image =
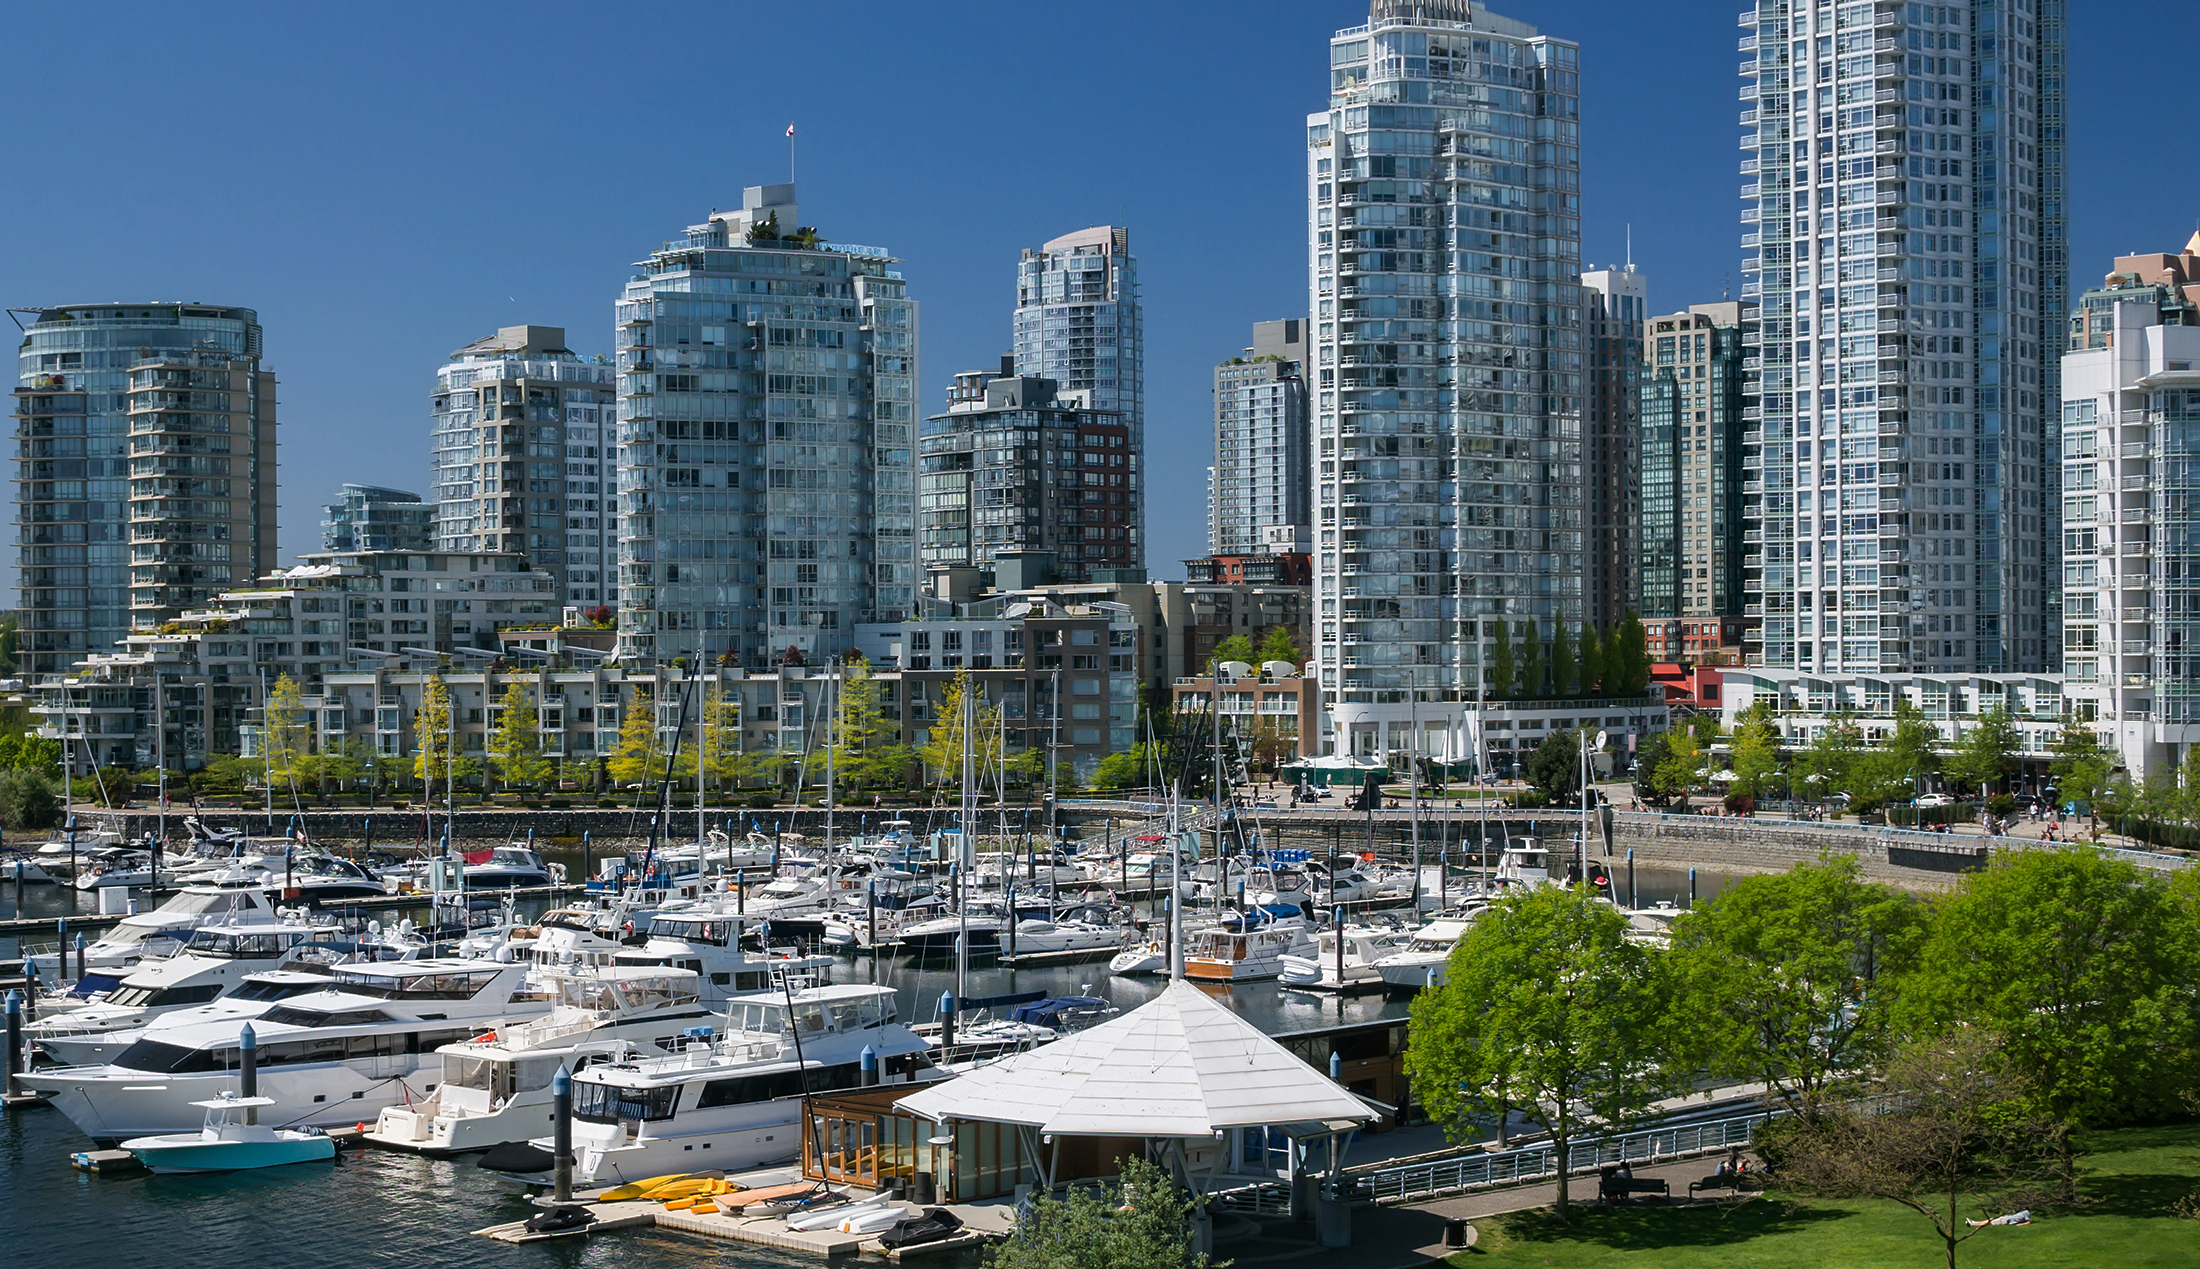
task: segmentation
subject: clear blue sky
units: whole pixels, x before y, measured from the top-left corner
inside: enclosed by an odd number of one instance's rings
[[[1365,4],[1336,2],[848,3],[705,5],[34,4],[0,7],[7,57],[6,176],[0,178],[0,297],[7,305],[177,298],[257,307],[280,384],[283,555],[319,546],[319,508],[346,479],[425,490],[427,400],[437,362],[502,323],[564,325],[576,351],[610,352],[613,301],[634,260],[752,185],[786,179],[788,122],[797,123],[803,217],[833,239],[886,246],[900,256],[922,310],[923,409],[937,412],[954,371],[992,364],[1007,345],[1019,249],[1092,223],[1130,226],[1147,318],[1149,564],[1154,577],[1182,577],[1180,558],[1204,551],[1204,470],[1211,456],[1210,367],[1246,343],[1252,321],[1305,314],[1302,120],[1326,99],[1326,37],[1365,18]],[[1582,43],[1586,260],[1617,261],[1628,224],[1658,312],[1738,287],[1737,1],[1511,0],[1496,9]],[[2200,216],[2200,185],[2178,140],[2191,126],[2189,87],[2161,58],[2191,31],[2191,0],[2085,0],[2072,4],[2073,269],[2083,286],[2119,251],[2177,249]]]

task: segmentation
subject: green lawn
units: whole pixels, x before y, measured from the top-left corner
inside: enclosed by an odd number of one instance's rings
[[[1453,1266],[1553,1266],[1559,1269],[1646,1265],[1666,1269],[1806,1269],[1818,1265],[1850,1269],[1910,1269],[1944,1263],[1940,1243],[1927,1218],[1886,1202],[1790,1202],[1776,1194],[1735,1206],[1581,1208],[1563,1225],[1545,1209],[1477,1222],[1481,1237],[1477,1248],[1450,1258]],[[2070,1212],[2036,1212],[2031,1226],[1989,1229],[1961,1246],[1958,1264],[1969,1269],[2029,1269],[2052,1266],[2184,1267],[2200,1264],[2200,1222],[2175,1216],[2171,1207],[2200,1189],[2200,1124],[2183,1124],[2102,1132],[2089,1138],[2081,1191],[2090,1202]]]

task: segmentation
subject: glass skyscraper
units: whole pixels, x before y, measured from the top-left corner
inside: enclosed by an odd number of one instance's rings
[[[718,212],[644,259],[617,306],[620,655],[630,663],[703,656],[762,666],[794,650],[813,660],[850,649],[857,622],[897,619],[911,611],[917,591],[914,486],[918,314],[891,256],[876,248],[826,242],[812,228],[799,226],[793,185],[749,187],[738,210]]]
[[[1643,424],[1638,412],[1644,318],[1648,316],[1647,278],[1630,263],[1623,267],[1585,270],[1581,275],[1584,325],[1583,353],[1586,415],[1584,473],[1586,534],[1585,608],[1589,622],[1600,628],[1618,623],[1637,605],[1634,566],[1639,546],[1638,526],[1640,492],[1636,481],[1642,458],[1638,446]]]
[[[1441,703],[1477,699],[1500,622],[1517,646],[1584,617],[1578,46],[1461,0],[1375,0],[1368,25],[1339,31],[1331,41],[1331,104],[1308,118],[1309,259],[1314,358],[1316,656],[1333,727],[1332,750],[1374,756],[1406,749],[1409,718],[1441,736],[1451,721]]]
[[[1743,615],[1744,530],[1742,508],[1744,379],[1744,334],[1755,314],[1745,302],[1692,305],[1687,311],[1650,319],[1642,340],[1639,550],[1640,617],[1652,628],[1653,645],[1676,656],[1702,652],[1705,627],[1717,635],[1726,625],[1689,621],[1695,638],[1676,641],[1672,627],[1681,620]]]
[[[585,359],[566,349],[564,328],[526,325],[509,327],[456,351],[438,370],[432,402],[432,457],[437,549],[448,552],[519,552],[557,579],[560,603],[591,606],[615,603],[615,512],[611,467],[614,397],[614,367]]]
[[[1826,672],[2037,670],[2050,663],[2055,441],[2043,426],[2059,397],[2056,347],[2066,298],[2062,90],[2064,0],[1809,4],[1763,0],[1741,15],[1744,88],[1746,295],[1762,299],[1755,355],[1759,404],[1743,440],[1764,554],[1751,569],[1751,662]]]
[[[1255,323],[1252,346],[1215,368],[1215,467],[1210,471],[1209,552],[1216,556],[1307,551],[1311,525],[1309,475],[1310,449],[1306,365],[1308,323],[1301,318]]]
[[[15,397],[22,668],[32,675],[63,672],[89,653],[111,651],[134,624],[146,626],[272,570],[276,556],[276,405],[274,376],[261,367],[262,332],[253,309],[169,303],[63,305],[34,310],[20,349]]]
[[[1023,253],[1018,265],[1018,302],[1014,317],[1014,367],[1016,375],[1051,380],[1066,400],[1084,392],[1089,408],[1115,415],[1128,434],[1127,463],[1085,484],[1082,544],[1062,544],[1062,561],[1087,570],[1142,571],[1145,565],[1143,531],[1143,328],[1135,261],[1129,252],[1127,228],[1099,226],[1064,235]]]

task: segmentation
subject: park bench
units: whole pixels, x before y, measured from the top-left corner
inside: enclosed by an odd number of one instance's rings
[[[1762,1189],[1762,1183],[1757,1173],[1716,1173],[1689,1184],[1688,1195],[1691,1199],[1700,1191],[1704,1192],[1724,1190],[1739,1194],[1744,1191],[1757,1191]]]
[[[1601,1173],[1599,1185],[1599,1199],[1606,1203],[1628,1200],[1633,1196],[1653,1194],[1667,1200],[1670,1195],[1669,1183],[1663,1179],[1624,1177],[1609,1169]]]

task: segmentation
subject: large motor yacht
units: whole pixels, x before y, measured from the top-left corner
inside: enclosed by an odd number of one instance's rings
[[[750,995],[728,1002],[724,1035],[695,1039],[674,1055],[628,1058],[590,1065],[573,1077],[575,1182],[593,1185],[616,1184],[677,1172],[745,1169],[790,1162],[800,1157],[802,1104],[805,1096],[861,1085],[863,1052],[869,1049],[882,1084],[934,1077],[925,1041],[897,1021],[892,988],[850,984]],[[549,1179],[551,1138],[535,1138],[527,1159],[484,1157],[483,1167],[545,1184]]]
[[[701,1003],[696,972],[662,968],[590,968],[554,976],[542,986],[555,1002],[549,1016],[496,1026],[489,1034],[441,1047],[442,1083],[422,1102],[384,1108],[366,1138],[375,1143],[435,1155],[464,1153],[529,1139],[552,1128],[551,1080],[561,1066],[574,1069],[615,1054],[673,1053],[689,1032],[708,1027],[715,1015]]]
[[[85,1006],[41,1018],[23,1029],[24,1037],[58,1064],[73,1065],[95,1060],[99,1043],[115,1032],[142,1027],[160,1016],[213,1001],[241,985],[250,973],[280,966],[317,931],[300,924],[257,925],[205,926],[192,931],[182,949],[175,955],[141,964],[101,999]]]
[[[261,1118],[284,1127],[340,1126],[374,1118],[384,1106],[424,1099],[442,1080],[438,1047],[474,1037],[495,1024],[546,1014],[550,1003],[525,990],[525,964],[443,958],[341,966],[324,989],[280,1002],[252,1021],[258,1041],[258,1090],[277,1102]],[[235,1086],[240,1023],[231,1019],[152,1030],[107,1064],[37,1070],[23,1080],[98,1141],[188,1131],[202,1119],[191,1105]]]

